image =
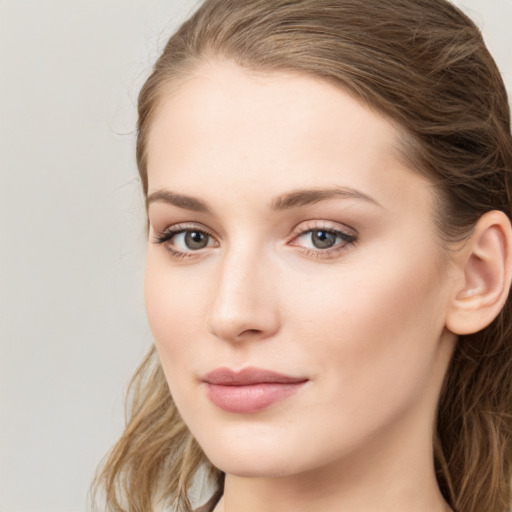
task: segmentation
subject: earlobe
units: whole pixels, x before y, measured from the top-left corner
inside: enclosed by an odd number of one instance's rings
[[[482,216],[477,223],[471,236],[463,245],[459,261],[462,285],[456,290],[447,316],[446,327],[452,332],[459,335],[464,335],[477,332],[484,328],[494,320],[501,310],[508,296],[512,277],[512,230],[510,220],[503,212],[491,211]]]

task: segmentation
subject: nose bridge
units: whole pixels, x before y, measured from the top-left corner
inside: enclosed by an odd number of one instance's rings
[[[226,250],[222,258],[210,309],[208,321],[208,329],[218,337],[228,341],[237,341],[250,337],[266,338],[275,333],[279,326],[279,318],[277,308],[276,284],[271,282],[273,273],[269,261],[261,247],[252,247],[248,244],[238,244]]]

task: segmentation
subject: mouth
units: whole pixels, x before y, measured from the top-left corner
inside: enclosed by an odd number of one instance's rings
[[[290,376],[263,369],[249,367],[237,372],[224,367],[210,372],[202,379],[206,386],[206,393],[211,402],[218,407],[228,412],[243,414],[254,413],[265,409],[273,404],[293,395],[307,382],[308,378]]]

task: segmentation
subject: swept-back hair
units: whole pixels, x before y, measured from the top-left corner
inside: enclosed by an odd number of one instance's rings
[[[147,159],[148,135],[159,105],[173,87],[179,87],[202,63],[216,59],[229,59],[240,66],[264,72],[293,71],[325,80],[343,89],[393,122],[400,129],[402,153],[410,168],[431,180],[438,194],[435,218],[443,241],[464,238],[485,212],[498,209],[511,216],[512,141],[507,96],[501,76],[473,21],[446,0],[206,0],[169,40],[139,95],[137,158],[143,189],[147,194]],[[479,333],[460,337],[442,389],[433,444],[438,484],[447,502],[458,512],[509,512],[511,500],[512,360],[511,303],[509,299],[496,320]],[[106,496],[108,510],[122,512],[150,512],[158,502],[174,503],[180,509],[191,510],[187,494],[194,473],[202,463],[209,469],[220,488],[224,475],[210,464],[184,424],[172,400],[164,375],[152,349],[132,380],[131,404],[126,430],[99,472],[96,485]]]

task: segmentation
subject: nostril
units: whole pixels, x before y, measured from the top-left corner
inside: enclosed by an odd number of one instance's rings
[[[260,330],[254,329],[247,329],[243,331],[242,331],[239,336],[242,336],[246,334],[260,334],[261,332]]]
[[[265,330],[260,329],[256,328],[240,328],[242,329],[232,331],[232,341],[239,342],[244,341],[255,340],[265,336]]]

